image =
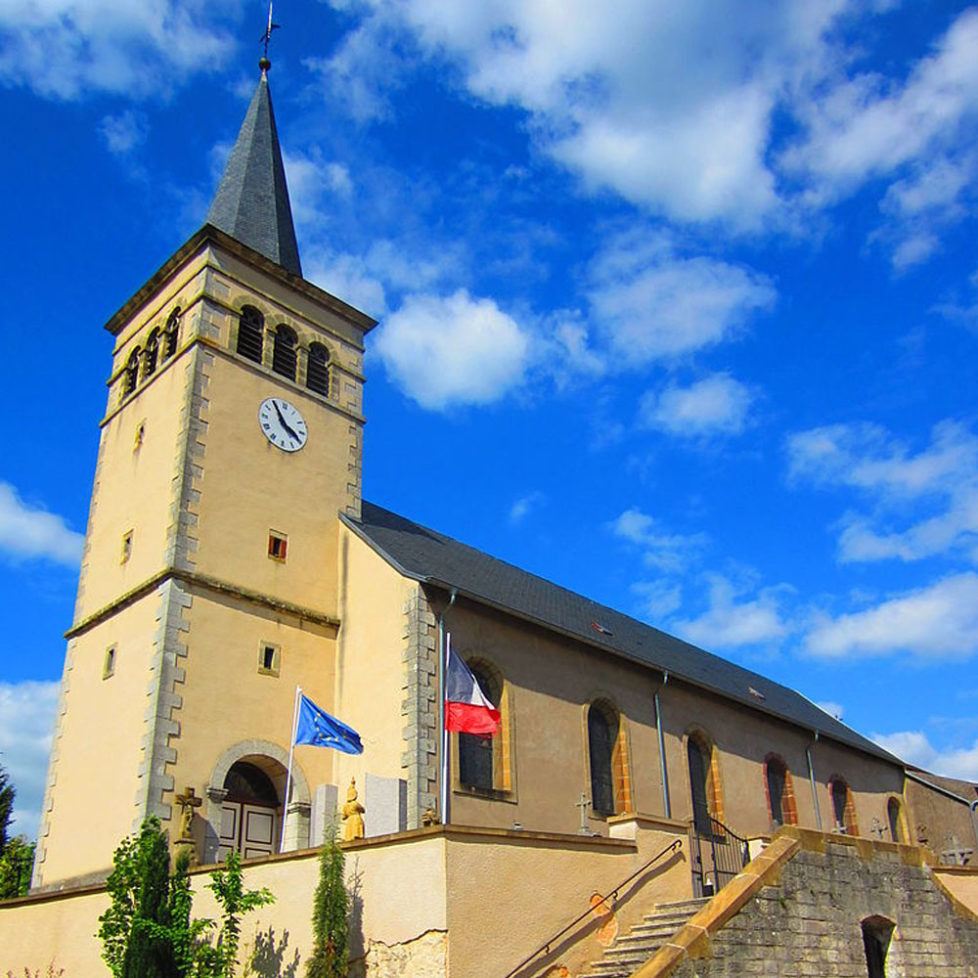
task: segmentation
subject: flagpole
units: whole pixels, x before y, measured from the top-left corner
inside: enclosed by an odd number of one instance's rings
[[[283,809],[282,828],[280,842],[280,853],[284,852],[285,834],[292,778],[292,768],[298,720],[299,705],[301,693],[301,688],[297,683],[294,700],[293,721],[291,731],[287,777]]]
[[[442,651],[441,674],[442,679],[441,686],[440,711],[442,748],[441,793],[441,819],[443,826],[450,823],[449,801],[449,747],[450,743],[445,714],[445,704],[447,692],[445,679],[447,672],[451,646],[451,633],[447,631],[445,645]]]

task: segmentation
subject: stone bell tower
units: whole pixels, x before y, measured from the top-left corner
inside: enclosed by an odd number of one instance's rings
[[[114,341],[74,622],[70,629],[35,870],[36,888],[104,875],[117,842],[148,816],[157,816],[173,835],[192,832],[200,858],[209,860],[231,847],[252,855],[308,844],[310,785],[332,781],[332,751],[320,751],[294,772],[291,799],[283,797],[295,686],[299,684],[328,710],[333,700],[337,629],[337,515],[359,515],[362,434],[363,338],[375,321],[303,279],[268,82],[269,63],[263,58],[258,84],[205,223],[105,324]],[[204,802],[182,826],[175,796],[190,787]]]

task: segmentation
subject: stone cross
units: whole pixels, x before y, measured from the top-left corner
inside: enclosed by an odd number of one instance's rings
[[[966,866],[974,852],[973,848],[963,847],[954,834],[949,839],[950,844],[948,848],[941,852],[941,857],[942,861],[953,865]]]
[[[581,824],[579,830],[579,834],[584,835],[590,835],[591,831],[587,822],[587,812],[590,802],[586,795],[582,793],[580,797],[580,801],[575,806],[581,808]]]
[[[181,820],[180,839],[192,839],[192,823],[195,809],[202,805],[203,799],[195,796],[195,789],[191,786],[187,786],[182,794],[175,795],[175,800],[181,807]]]

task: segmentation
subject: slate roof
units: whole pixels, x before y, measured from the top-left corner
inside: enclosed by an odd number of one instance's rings
[[[207,217],[207,222],[289,271],[301,277],[302,273],[281,152],[267,78],[267,73],[263,70]]]
[[[344,523],[399,572],[418,581],[445,588],[457,588],[459,595],[510,613],[603,650],[669,673],[671,679],[682,680],[754,710],[784,719],[797,726],[902,766],[902,761],[825,712],[797,692],[623,614],[380,507],[364,501],[360,521],[341,514]]]

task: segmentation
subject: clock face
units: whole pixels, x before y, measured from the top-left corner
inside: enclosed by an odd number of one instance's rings
[[[261,430],[269,442],[283,451],[294,452],[302,448],[307,441],[307,430],[305,421],[297,408],[285,399],[271,397],[261,402],[258,414]]]

